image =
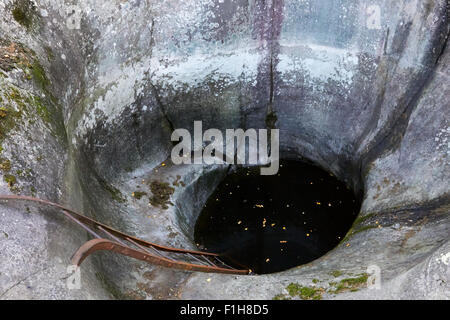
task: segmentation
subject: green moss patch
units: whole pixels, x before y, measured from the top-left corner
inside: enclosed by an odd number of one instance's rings
[[[368,230],[369,229],[375,228],[379,227],[375,225],[371,225],[361,226],[365,221],[374,216],[374,213],[370,213],[372,214],[367,214],[367,215],[356,218],[352,226],[347,234],[340,243],[343,243],[347,241],[352,237],[358,233]]]
[[[322,294],[326,291],[322,288],[310,287],[302,286],[293,282],[286,287],[286,289],[291,297],[293,297],[297,296],[304,300],[321,300],[322,298]]]
[[[168,209],[168,204],[171,204],[170,199],[171,195],[174,193],[175,189],[169,185],[170,184],[166,182],[162,182],[154,180],[149,184],[152,195],[149,200],[151,205],[165,209]]]
[[[356,277],[352,278],[347,278],[343,279],[338,282],[330,282],[330,286],[335,287],[327,292],[334,294],[336,294],[349,291],[353,292],[357,291],[367,283],[368,275],[367,273],[363,273]]]
[[[374,213],[370,213],[372,214],[369,214],[356,218],[352,226],[352,227],[356,227],[361,224],[368,219],[374,216]]]
[[[0,170],[4,172],[9,172],[11,169],[11,164],[10,160],[2,158],[0,158]]]
[[[132,196],[138,200],[139,200],[144,196],[148,194],[146,192],[136,191],[132,193]]]
[[[34,97],[34,103],[36,110],[37,113],[44,122],[49,123],[52,121],[51,115],[44,101],[39,97]]]
[[[9,131],[15,127],[19,119],[21,119],[23,110],[26,106],[18,90],[12,87],[5,86],[3,91],[1,93],[5,101],[3,105],[0,110],[0,145],[7,135]],[[17,110],[13,107],[14,102],[18,107],[20,111],[15,111]],[[2,83],[0,80],[0,86]]]
[[[8,72],[14,69],[21,69],[25,75],[27,80],[33,80],[36,86],[40,89],[44,91],[45,95],[54,100],[55,100],[49,91],[50,81],[47,76],[45,70],[38,60],[36,53],[32,50],[25,47],[22,44],[6,40],[0,38],[0,69]]]
[[[4,107],[0,107],[0,118],[2,119],[7,117],[8,113],[7,109]]]
[[[34,60],[36,60],[36,54],[32,50],[28,49],[21,44],[16,42],[11,41],[0,38],[0,69],[6,72],[8,72],[14,69],[21,69],[24,73],[26,75],[26,79],[31,80],[31,70]],[[6,75],[2,76],[6,78]]]
[[[27,51],[17,44],[0,40],[0,68],[4,64],[2,58],[2,52],[8,52],[4,55],[9,56],[15,54],[16,59],[13,65],[14,68],[20,68],[34,80],[35,86],[44,94],[31,94],[22,90],[1,78],[0,79],[0,99],[1,103],[0,110],[0,144],[10,130],[16,126],[18,120],[25,114],[29,124],[34,124],[39,117],[50,130],[53,136],[57,138],[64,144],[66,143],[66,132],[62,117],[57,101],[48,90],[50,83],[43,68],[34,57],[34,53]]]
[[[28,30],[30,30],[33,24],[34,19],[37,15],[37,11],[35,5],[29,0],[17,0],[13,3],[13,7],[11,11],[14,20],[24,27]]]
[[[119,190],[106,182],[105,180],[99,177],[98,176],[98,180],[100,184],[103,188],[105,190],[110,194],[112,199],[118,202],[122,203],[126,202],[126,199],[125,198]]]
[[[336,278],[342,275],[343,273],[343,272],[339,270],[335,270],[329,273],[331,274],[331,275]]]
[[[6,183],[7,183],[9,187],[13,187],[17,182],[16,177],[10,174],[5,174],[3,178]]]
[[[29,28],[31,27],[32,21],[31,17],[27,15],[26,11],[21,8],[22,7],[17,7],[12,10],[12,12],[13,18],[19,23],[24,26],[24,27]]]
[[[279,295],[275,295],[272,299],[273,300],[291,300],[291,298],[283,294],[277,294]]]
[[[45,71],[41,64],[37,61],[39,60],[34,60],[32,65],[31,66],[31,72],[33,79],[38,86],[42,89],[46,91],[47,91],[48,87],[50,84],[50,82],[46,75]]]

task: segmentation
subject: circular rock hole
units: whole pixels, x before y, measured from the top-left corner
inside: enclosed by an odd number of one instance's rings
[[[347,233],[359,211],[361,203],[347,186],[332,175],[315,166],[297,161],[285,160],[280,162],[280,168],[278,174],[271,176],[262,176],[258,167],[239,167],[225,177],[208,199],[195,225],[194,238],[198,247],[209,252],[220,253],[226,262],[239,268],[246,267],[258,274],[266,274],[285,270],[315,260],[335,247]]]

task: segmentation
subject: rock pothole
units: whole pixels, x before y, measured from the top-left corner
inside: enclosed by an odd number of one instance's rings
[[[170,162],[172,132],[179,127],[193,132],[194,121],[202,121],[204,129],[280,129],[280,158],[313,163],[346,185],[362,205],[343,213],[346,227],[321,255],[269,274],[242,276],[176,272],[109,253],[96,253],[82,266],[82,291],[69,291],[63,280],[70,255],[89,238],[82,230],[44,210],[7,205],[0,207],[0,298],[65,298],[232,299],[425,298],[448,298],[448,275],[449,227],[449,93],[448,6],[447,1],[380,1],[380,19],[367,24],[367,1],[265,1],[184,1],[174,4],[170,1],[79,2],[77,14],[67,23],[68,5],[58,1],[7,0],[0,4],[0,73],[0,192],[33,195],[59,202],[122,231],[153,242],[188,249],[196,249],[195,226],[208,199],[230,173],[229,165],[175,165]],[[258,217],[261,228],[283,223],[265,217]],[[374,290],[367,288],[375,276],[381,276],[381,288]],[[317,231],[311,228],[298,233],[313,240]],[[328,207],[327,200],[311,198],[312,205]],[[244,218],[233,224],[244,228]],[[264,265],[274,258],[265,257]]]

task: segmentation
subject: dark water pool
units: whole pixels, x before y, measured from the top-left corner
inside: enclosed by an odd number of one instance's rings
[[[360,208],[360,202],[346,186],[332,175],[315,166],[297,161],[281,161],[278,175],[261,177],[259,167],[242,167],[231,173],[223,180],[208,200],[196,223],[194,236],[197,244],[201,249],[222,254],[226,262],[235,266],[246,266],[259,275],[281,271],[309,262],[316,259],[335,247],[345,235],[351,226]]]

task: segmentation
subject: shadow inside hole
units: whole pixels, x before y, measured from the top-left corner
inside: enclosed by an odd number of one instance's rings
[[[266,274],[285,270],[315,260],[335,247],[349,230],[359,211],[361,203],[347,187],[335,177],[315,166],[298,161],[281,160],[279,174],[271,176],[261,176],[259,167],[239,167],[225,178],[208,199],[195,225],[194,238],[197,245],[200,249],[221,254],[226,262],[239,268],[246,267],[258,274]]]

